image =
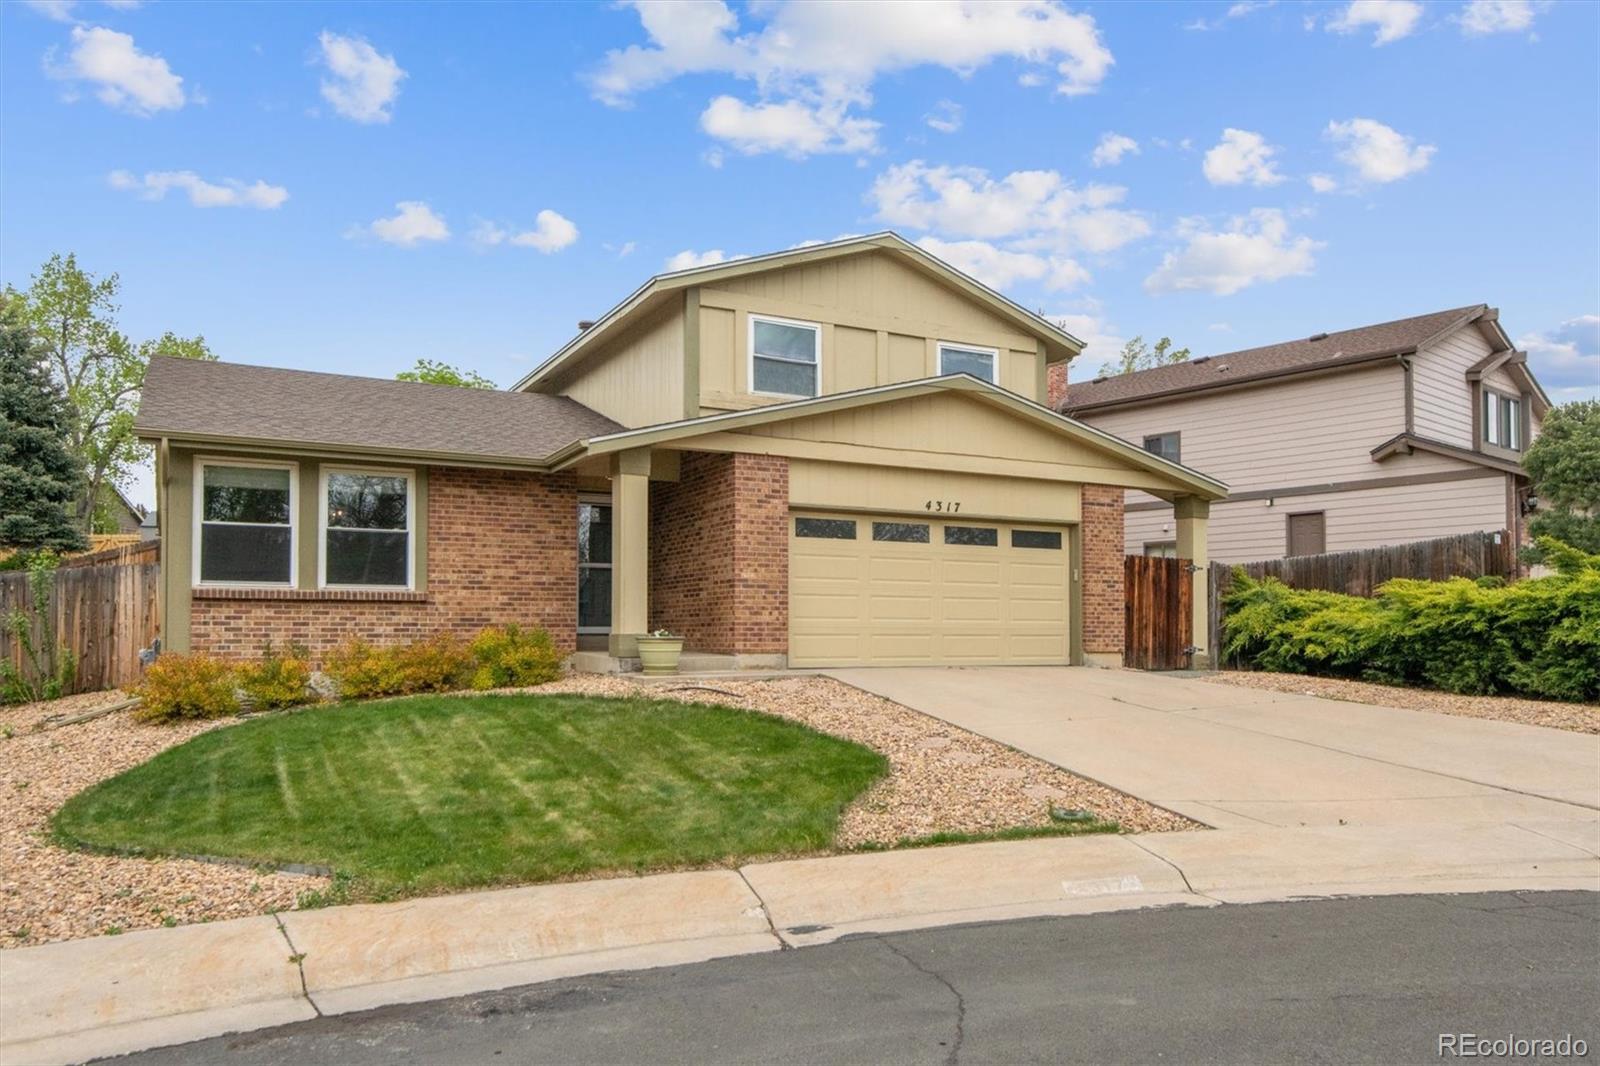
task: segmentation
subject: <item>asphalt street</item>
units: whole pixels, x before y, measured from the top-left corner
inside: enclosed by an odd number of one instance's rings
[[[822,946],[665,969],[570,979],[499,992],[335,1017],[134,1055],[117,1061],[140,1064],[253,1064],[760,1063],[1439,1063],[1441,1033],[1554,1040],[1568,1035],[1587,1041],[1587,1058],[1522,1060],[1600,1062],[1600,893],[1563,892],[1391,897],[1119,913],[986,924],[859,938]]]

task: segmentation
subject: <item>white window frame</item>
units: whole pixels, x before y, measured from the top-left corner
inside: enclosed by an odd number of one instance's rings
[[[1485,386],[1480,391],[1482,398],[1483,443],[1509,451],[1522,451],[1522,408],[1523,400],[1521,396]],[[1502,415],[1503,409],[1508,403],[1511,409],[1509,422]]]
[[[994,374],[991,384],[1001,386],[1001,362],[999,349],[981,345],[942,340],[937,343],[937,360],[938,376],[945,376],[944,359],[946,348],[956,349],[961,351],[986,354],[991,357]]]
[[[292,588],[296,586],[298,574],[299,515],[299,464],[292,461],[268,461],[232,458],[221,456],[207,456],[195,458],[192,475],[193,487],[191,546],[191,581],[193,587],[256,588]],[[240,467],[287,470],[289,474],[289,515],[290,555],[288,580],[283,582],[202,581],[203,528],[205,524],[222,525],[276,526],[276,523],[206,522],[204,518],[204,475],[206,467]]]
[[[747,382],[750,394],[788,398],[810,398],[823,396],[822,359],[822,323],[788,319],[769,315],[759,315],[752,313],[747,316]],[[812,330],[815,340],[815,358],[814,363],[815,391],[809,395],[805,394],[773,392],[757,389],[755,383],[755,360],[754,335],[757,322],[762,322]],[[800,363],[796,360],[785,360],[780,357],[763,356],[779,361]]]
[[[415,566],[417,533],[415,520],[417,479],[415,470],[407,468],[386,468],[357,466],[323,465],[319,471],[318,538],[318,589],[364,591],[415,591]],[[407,537],[406,582],[402,585],[354,584],[331,585],[327,580],[328,491],[330,474],[349,474],[405,477],[407,485],[406,531]],[[391,529],[380,532],[396,532]]]
[[[606,494],[590,493],[579,493],[578,505],[603,506],[614,509],[612,497]],[[597,569],[606,569],[612,572],[613,582],[615,578],[615,562],[605,563],[585,563],[580,559],[576,565],[580,573],[584,568]],[[579,635],[609,634],[613,627],[609,625],[603,627],[578,625],[576,631]],[[575,592],[574,608],[576,612],[577,601]]]

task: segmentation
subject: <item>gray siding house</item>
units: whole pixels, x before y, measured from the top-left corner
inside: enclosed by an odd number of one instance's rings
[[[1475,305],[1189,361],[1182,364],[1068,385],[1060,412],[1229,483],[1230,497],[1211,507],[1210,557],[1231,562],[1373,547],[1479,530],[1509,529],[1520,539],[1528,490],[1521,459],[1550,402],[1489,306]],[[1169,555],[1176,550],[1170,506],[1132,491],[1126,500],[1126,551]]]

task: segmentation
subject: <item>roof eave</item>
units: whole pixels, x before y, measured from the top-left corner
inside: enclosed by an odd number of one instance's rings
[[[358,459],[404,460],[425,465],[450,465],[494,469],[509,469],[547,472],[552,469],[552,457],[538,458],[413,449],[387,448],[353,445],[327,441],[310,441],[201,433],[135,423],[134,435],[142,441],[153,443],[164,441],[170,446],[190,448],[226,448],[287,454],[347,457]]]

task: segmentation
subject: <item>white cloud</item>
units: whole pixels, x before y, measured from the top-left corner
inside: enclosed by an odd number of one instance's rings
[[[774,103],[747,104],[731,96],[723,95],[714,98],[701,116],[701,128],[709,135],[725,142],[743,154],[778,152],[797,158],[818,153],[875,151],[878,122],[846,116],[844,103],[828,103],[812,106],[797,100]]]
[[[1365,118],[1354,118],[1348,120],[1330,122],[1325,132],[1328,139],[1340,146],[1338,157],[1353,168],[1362,180],[1378,183],[1392,182],[1426,169],[1436,151],[1436,146],[1417,144],[1414,139],[1380,122]]]
[[[118,11],[129,11],[136,10],[143,6],[143,0],[100,0],[104,5]]]
[[[27,0],[27,5],[30,9],[43,16],[52,20],[62,22],[73,22],[72,10],[75,5],[75,0]]]
[[[258,180],[250,184],[234,179],[223,179],[220,184],[206,181],[192,171],[147,172],[141,178],[126,170],[115,170],[108,175],[108,183],[115,189],[134,192],[146,200],[163,200],[168,191],[176,189],[186,194],[191,204],[197,207],[246,207],[267,210],[279,208],[289,197],[288,189]]]
[[[1533,0],[1471,0],[1464,7],[1457,19],[1464,34],[1471,36],[1521,32],[1530,29],[1536,15],[1549,7],[1549,3],[1540,3]]]
[[[632,241],[626,241],[617,250],[617,258],[625,258],[633,254],[636,249],[636,242]]]
[[[1179,291],[1206,291],[1218,295],[1229,295],[1257,283],[1311,273],[1315,265],[1314,255],[1324,245],[1308,237],[1291,235],[1288,219],[1280,209],[1255,208],[1247,215],[1232,218],[1225,229],[1213,230],[1202,219],[1186,219],[1179,225],[1178,234],[1185,245],[1167,253],[1158,269],[1144,280],[1146,290],[1155,293]]]
[[[392,118],[391,107],[398,94],[400,83],[407,75],[391,55],[380,54],[369,42],[359,37],[339,35],[325,30],[319,36],[320,62],[327,67],[330,75],[321,81],[321,94],[338,114],[361,123],[387,123]]]
[[[986,241],[976,240],[946,241],[933,237],[923,237],[917,242],[920,247],[991,288],[1002,291],[1021,281],[1037,281],[1052,290],[1063,291],[1075,288],[1091,279],[1088,271],[1076,261],[1065,257],[1049,257],[1027,252],[1004,249]]]
[[[1112,166],[1121,162],[1124,157],[1131,154],[1138,155],[1140,150],[1137,142],[1132,138],[1113,132],[1107,132],[1102,134],[1091,156],[1091,162],[1094,167]]]
[[[1076,95],[1095,91],[1114,62],[1090,14],[1073,13],[1056,0],[1024,0],[1008,3],[970,3],[959,0],[925,0],[912,12],[896,4],[813,3],[802,0],[765,0],[744,9],[753,25],[741,27],[738,16],[721,0],[632,0],[649,43],[611,50],[589,80],[594,95],[608,104],[625,107],[637,94],[685,75],[717,72],[753,82],[760,100],[735,106],[717,99],[702,117],[702,126],[711,132],[710,118],[745,131],[754,115],[787,128],[800,124],[801,131],[768,148],[799,156],[814,150],[843,151],[870,150],[876,125],[850,111],[870,106],[872,85],[880,75],[921,66],[939,66],[963,75],[1006,57],[1030,65],[1029,75],[1050,68],[1059,94]],[[818,140],[800,112],[769,110],[797,105],[833,134]],[[762,144],[769,135],[743,136],[743,144]]]
[[[534,228],[517,231],[486,221],[480,221],[472,230],[470,238],[479,247],[490,247],[506,244],[521,247],[531,247],[545,254],[550,254],[568,247],[578,239],[579,231],[575,224],[555,211],[544,208],[536,215]]]
[[[1183,27],[1188,30],[1208,31],[1221,28],[1229,20],[1243,18],[1257,11],[1275,6],[1276,0],[1239,0],[1228,7],[1223,17],[1210,21],[1202,17],[1194,20]]]
[[[435,242],[448,240],[450,232],[443,217],[436,214],[427,203],[419,201],[401,201],[396,204],[397,212],[394,216],[375,220],[367,226],[355,228],[347,236],[371,236],[388,243],[409,247],[425,242]]]
[[[1206,152],[1203,162],[1203,174],[1212,185],[1236,185],[1248,183],[1257,186],[1273,185],[1283,181],[1284,177],[1274,169],[1273,157],[1277,151],[1260,133],[1232,128],[1225,128],[1220,143]]]
[[[1586,314],[1565,321],[1554,329],[1525,335],[1516,341],[1517,347],[1528,352],[1530,366],[1542,383],[1565,398],[1600,397],[1600,315]]]
[[[174,73],[162,57],[139,52],[131,35],[100,27],[74,26],[71,32],[71,46],[65,64],[54,64],[53,52],[46,55],[46,69],[53,77],[91,82],[96,85],[95,95],[103,104],[141,116],[147,116],[157,111],[182,108],[186,102],[182,78]]]
[[[1151,226],[1141,214],[1113,206],[1125,199],[1125,187],[1095,184],[1078,189],[1055,171],[1016,171],[996,181],[980,168],[932,166],[918,160],[889,168],[876,179],[869,193],[878,217],[888,223],[957,237],[987,239],[1010,238],[1028,241],[1031,251],[1049,247],[1061,252],[1108,252],[1149,234]]]
[[[1331,31],[1346,34],[1359,32],[1369,27],[1375,29],[1374,46],[1381,46],[1406,37],[1414,31],[1423,13],[1423,6],[1414,0],[1352,0],[1342,12],[1327,21],[1326,26]]]
[[[1107,319],[1098,301],[1087,298],[1079,309],[1069,312],[1051,313],[1044,316],[1086,344],[1082,356],[1074,360],[1074,366],[1068,377],[1077,380],[1087,380],[1093,373],[1087,369],[1096,364],[1092,360],[1108,359],[1121,350],[1127,339],[1116,326]]]
[[[672,272],[721,263],[744,258],[742,254],[729,254],[720,249],[713,249],[701,252],[685,250],[670,257],[665,261],[664,268],[665,272]]]
[[[959,130],[963,123],[964,111],[961,105],[949,100],[941,100],[924,119],[926,124],[937,131],[945,133],[953,133]]]
[[[1215,322],[1208,324],[1207,329],[1214,332],[1230,333],[1233,332],[1233,326],[1227,322]]]
[[[1330,175],[1322,173],[1314,173],[1307,176],[1307,181],[1314,192],[1321,194],[1331,193],[1339,188],[1337,180]]]

